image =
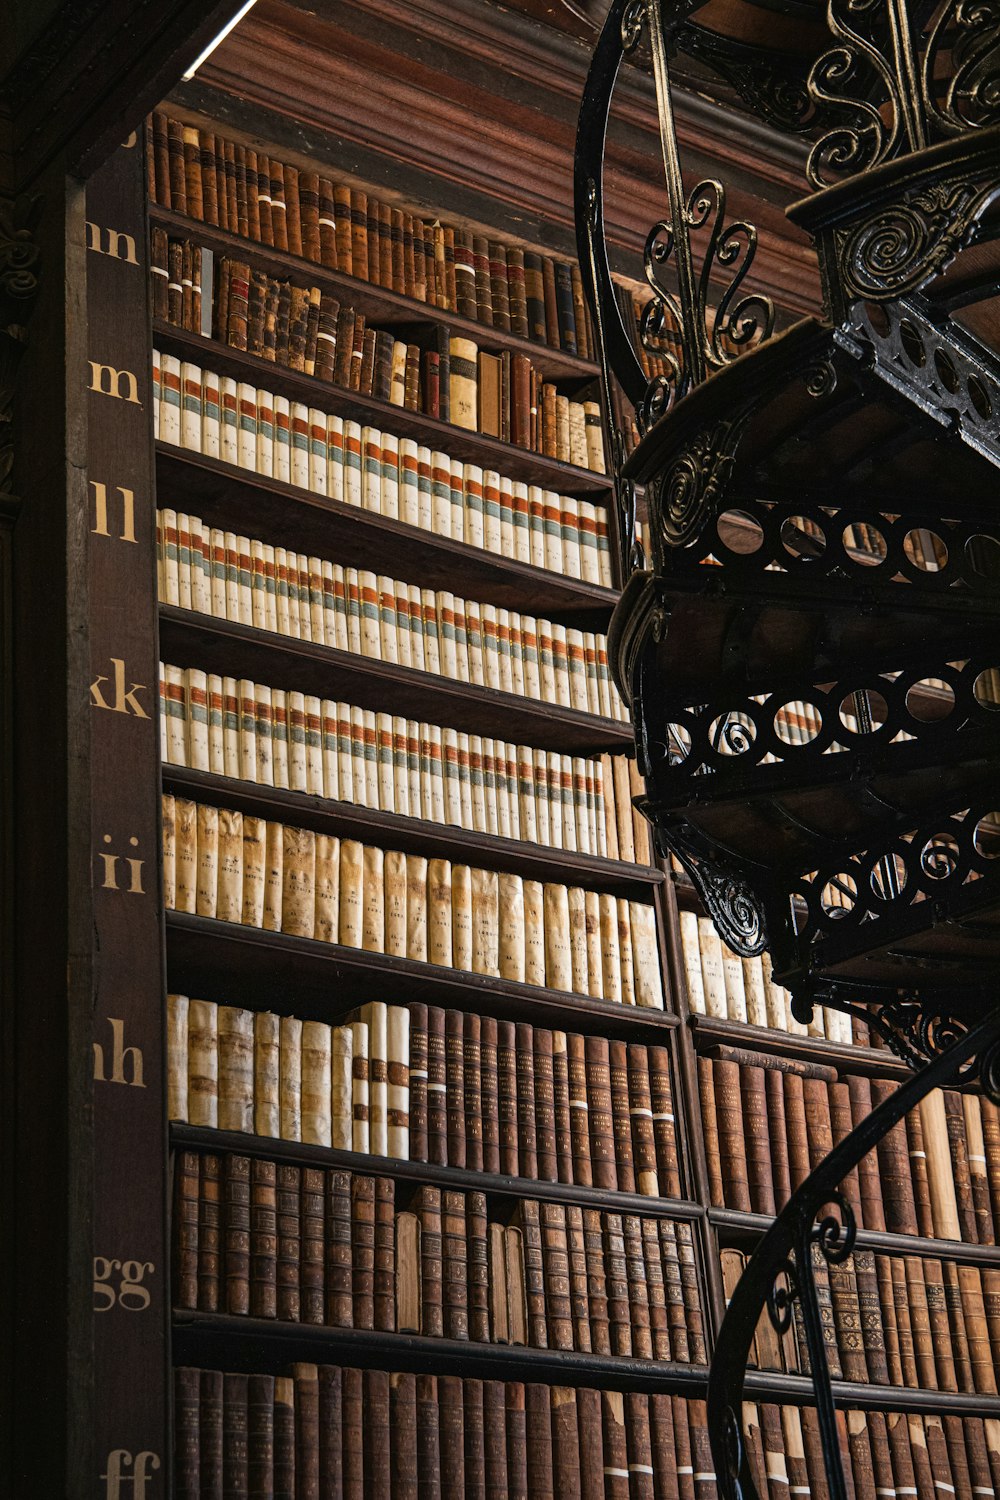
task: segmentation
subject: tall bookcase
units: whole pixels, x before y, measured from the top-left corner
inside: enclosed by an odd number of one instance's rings
[[[299,1362],[694,1398],[705,1393],[705,1365],[181,1310],[169,1318],[165,1276],[152,1296],[164,1314],[153,1345],[141,1320],[126,1322],[130,1289],[166,1267],[177,1230],[164,1206],[180,1152],[236,1155],[301,1168],[333,1168],[395,1182],[400,1199],[420,1185],[485,1194],[489,1212],[507,1218],[522,1198],[690,1225],[697,1264],[697,1293],[708,1349],[725,1307],[719,1248],[748,1248],[767,1223],[759,1216],[712,1205],[697,1060],[722,1044],[884,1079],[903,1077],[903,1065],[882,1051],[691,1015],[677,913],[696,904],[692,888],[669,870],[504,839],[160,763],[145,689],[155,682],[155,659],[266,682],[574,755],[628,751],[629,726],[283,637],[163,604],[156,610],[151,511],[129,501],[149,487],[149,433],[137,416],[133,470],[94,480],[93,571],[95,598],[119,600],[107,613],[109,635],[94,634],[95,690],[112,728],[95,805],[109,809],[103,889],[107,890],[106,1035],[95,1031],[95,1079],[121,1087],[98,1137],[99,1157],[113,1173],[121,1148],[154,1167],[141,1173],[145,1242],[109,1258],[100,1296],[139,1343],[117,1369],[149,1369],[140,1395],[123,1385],[111,1406],[117,1416],[132,1406],[134,1426],[110,1428],[101,1449],[134,1486],[170,1471],[166,1350],[174,1366],[282,1375]],[[169,1127],[169,1171],[161,1173],[165,1110],[161,937],[166,991],[309,1020],[338,1021],[375,994],[393,1004],[413,1002],[669,1049],[683,1196],[666,1199],[371,1155],[175,1123]],[[144,852],[156,846],[154,800],[161,787],[175,796],[348,839],[654,903],[667,1009],[643,1009],[169,911],[157,933],[158,877]],[[605,631],[616,593],[466,546],[161,442],[154,449],[156,501],[275,542],[516,609]],[[610,501],[603,477],[299,374],[170,325],[156,324],[152,339],[165,352],[443,450],[458,458],[568,494]],[[495,330],[153,205],[149,222],[220,255],[236,254],[261,270],[348,300],[377,326],[430,330],[439,321],[493,351],[528,352],[544,376],[575,392],[596,379],[596,367],[577,357]],[[1000,1420],[1000,1398],[975,1392],[880,1387],[855,1380],[836,1387],[845,1408]],[[88,220],[131,233],[140,246],[140,153],[121,151],[88,187]],[[990,1246],[863,1230],[859,1244],[878,1253],[945,1259],[1000,1275],[1000,1251]],[[633,1478],[606,1475],[607,1494],[711,1496],[711,1479],[694,1461],[669,1482],[629,1452]],[[777,1405],[809,1402],[804,1378],[762,1370],[747,1377],[748,1397]],[[121,420],[133,417],[127,388],[106,429],[92,424],[93,464],[124,457]],[[139,319],[146,295],[117,280],[99,293]],[[135,275],[127,252],[90,257],[94,278]],[[141,767],[135,807],[123,805],[116,769],[126,759]],[[118,982],[131,987],[128,1030],[113,1006]],[[113,1260],[128,1261],[126,1298],[110,1274]],[[109,1243],[137,1223],[130,1203],[126,1226],[107,1225]],[[113,1204],[111,1186],[97,1183],[94,1201]],[[139,1099],[142,1120],[116,1101]],[[517,239],[498,217],[497,238]],[[876,1477],[884,1454],[870,1449]],[[868,1494],[858,1467],[856,1493]],[[316,163],[336,176],[336,161]]]

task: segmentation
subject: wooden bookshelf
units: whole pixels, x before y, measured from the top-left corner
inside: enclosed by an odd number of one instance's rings
[[[159,350],[272,392],[321,409],[335,409],[340,416],[414,440],[451,457],[565,494],[601,501],[612,493],[612,483],[609,477],[375,398],[326,382],[209,339],[183,331],[166,322],[154,320],[153,339]]]
[[[1000,1246],[975,1244],[948,1239],[940,1239],[900,1233],[859,1229],[857,1229],[857,1246],[888,1254],[946,1259],[961,1264],[1000,1267]],[[762,1237],[772,1222],[767,1216],[754,1213],[748,1214],[729,1209],[708,1208],[707,1218],[719,1233],[720,1241],[736,1246],[753,1245]]]
[[[693,1014],[687,1018],[697,1053],[711,1056],[713,1047],[719,1044],[831,1066],[846,1074],[853,1073],[875,1078],[905,1079],[911,1072],[907,1064],[886,1049],[878,1047],[862,1047],[811,1036],[802,1036],[772,1028],[754,1026],[747,1023]]]
[[[169,606],[160,607],[160,647],[162,659],[180,667],[193,666],[350,702],[354,705],[486,735],[578,755],[598,754],[605,750],[625,754],[635,747],[629,724],[455,680],[443,673],[430,673]]]
[[[616,591],[540,569],[383,516],[160,441],[156,448],[158,503],[190,511],[204,510],[214,526],[244,533],[250,509],[255,527],[268,536],[281,536],[292,550],[326,556],[333,552],[336,560],[437,590],[450,588],[460,575],[465,598],[483,599],[522,613],[563,621],[605,633],[617,595]]]
[[[648,899],[663,877],[656,867],[607,859],[548,846],[499,837],[291,791],[282,790],[165,764],[163,774],[164,791],[212,805],[234,809],[253,815],[406,852],[473,863],[481,867],[508,871],[530,879],[567,882],[607,891],[634,899]]]
[[[367,321],[404,337],[407,333],[430,332],[445,323],[453,333],[473,340],[483,351],[527,354],[538,371],[547,380],[574,387],[593,384],[599,376],[597,364],[538,340],[531,340],[404,295],[361,278],[326,268],[318,263],[251,240],[158,205],[150,205],[150,222],[173,236],[192,240],[219,256],[229,256],[272,275],[279,275],[301,287],[317,287],[365,315]]]

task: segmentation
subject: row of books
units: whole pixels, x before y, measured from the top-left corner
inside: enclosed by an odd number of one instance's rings
[[[248,1010],[171,993],[167,998],[168,1118],[184,1123],[495,1174],[677,1199],[682,1196],[668,1050],[512,1022],[415,1002],[402,1006],[370,1001],[339,1026]]]
[[[203,222],[440,309],[591,359],[594,350],[578,267],[397,206],[360,187],[336,182],[324,173],[297,167],[201,126],[182,123],[156,111],[147,130],[148,178],[153,202]]]
[[[164,902],[169,909],[430,963],[627,1004],[663,1009],[664,1002],[653,906],[554,883],[544,885],[517,876],[396,852],[166,795],[163,799]]]
[[[267,686],[159,663],[161,756],[165,763],[431,821],[438,824],[606,857],[609,844],[607,824],[612,824],[613,845],[620,849],[612,757],[586,759],[492,740],[458,731]],[[630,789],[627,757],[622,757],[623,771],[617,779]],[[634,841],[634,810],[627,800],[624,809]],[[610,782],[605,785],[605,759]]]
[[[741,958],[722,941],[712,920],[691,910],[680,910],[679,924],[689,1009],[693,1014],[748,1023],[757,1026],[786,1031],[794,1035],[810,1035],[849,1045],[852,1040],[851,1018],[845,1014],[817,1006],[809,1026],[803,1025],[792,1016],[790,992],[773,981],[770,954],[766,951],[755,957]]]
[[[698,1066],[712,1205],[773,1215],[808,1174],[872,1109],[895,1092],[897,1083],[853,1075],[840,1082],[834,1069],[729,1050],[729,1057],[700,1058]],[[993,1245],[1000,1225],[1000,1111],[987,1099],[974,1094],[934,1090],[900,1121],[843,1181],[862,1228]]]
[[[704,1402],[677,1396],[300,1364],[277,1376],[178,1368],[174,1379],[175,1500],[201,1500],[226,1481],[231,1500],[364,1500],[441,1500],[443,1492],[464,1500],[528,1497],[539,1500],[715,1500],[716,1486]],[[993,1419],[849,1410],[835,1414],[847,1476],[857,1500],[875,1500],[878,1495],[981,1497],[1000,1493],[1000,1423]],[[814,1407],[745,1403],[742,1412],[748,1462],[761,1500],[827,1494],[819,1421]]]
[[[960,1266],[931,1257],[882,1255],[859,1249],[844,1264],[828,1264],[815,1246],[814,1273],[828,1363],[834,1377],[906,1387],[996,1396],[997,1359],[1000,1354],[1000,1269]],[[794,1307],[790,1330],[778,1337],[764,1312],[755,1339],[755,1362],[762,1368],[791,1373],[809,1371],[809,1358],[800,1307]],[[731,1294],[748,1257],[735,1249],[720,1252],[727,1295]]]
[[[609,674],[606,636],[457,596],[446,590],[436,592],[363,569],[346,567],[205,525],[200,518],[166,509],[157,514],[158,596],[161,602],[251,627],[482,686],[621,720],[627,713]]]
[[[293,1166],[258,1157],[181,1151],[175,1157],[173,1235],[174,1308],[350,1328],[626,1357],[706,1363],[692,1230],[689,1224],[525,1198],[499,1216],[483,1192],[410,1185],[342,1170]]]

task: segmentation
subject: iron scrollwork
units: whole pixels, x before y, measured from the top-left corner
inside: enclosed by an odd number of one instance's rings
[[[982,184],[964,179],[938,181],[911,192],[852,229],[838,233],[839,260],[842,267],[845,288],[850,296],[869,299],[898,298],[910,294],[947,265],[967,242],[981,213],[998,191],[995,179]]]
[[[671,548],[684,547],[694,539],[716,512],[732,471],[736,451],[744,424],[736,418],[716,423],[697,434],[649,489],[651,516],[661,538]]]

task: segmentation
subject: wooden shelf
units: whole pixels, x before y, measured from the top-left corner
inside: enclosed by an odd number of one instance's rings
[[[160,607],[160,658],[178,667],[194,667],[312,694],[395,715],[570,754],[634,753],[634,734],[630,724],[459,681],[443,674],[429,673],[238,624],[174,606]]]
[[[213,805],[390,848],[516,873],[528,878],[596,887],[623,896],[649,898],[663,877],[654,867],[623,862],[483,834],[297,792],[261,786],[200,771],[163,764],[163,790]]]
[[[431,1337],[411,1334],[335,1328],[221,1314],[206,1314],[175,1310],[173,1322],[173,1352],[177,1364],[260,1372],[286,1373],[291,1362],[302,1361],[425,1373],[502,1380],[549,1381],[555,1384],[702,1396],[707,1382],[707,1367],[646,1360]]]
[[[484,1192],[490,1199],[535,1199],[689,1222],[703,1218],[706,1210],[698,1203],[536,1179],[529,1179],[375,1155],[173,1122],[170,1127],[171,1139],[177,1148],[206,1150],[215,1153],[228,1152],[305,1166],[339,1168],[370,1176],[387,1177],[399,1182],[437,1185],[447,1189]]]
[[[153,320],[154,345],[164,352],[270,391],[337,414],[417,442],[483,468],[498,471],[501,475],[573,496],[593,497],[600,502],[611,495],[611,478],[390,403],[315,378],[198,335],[192,334],[160,320]]]
[[[929,1238],[894,1232],[866,1230],[859,1228],[857,1232],[857,1245],[880,1253],[950,1260],[962,1264],[992,1266],[1000,1266],[1000,1246],[974,1244],[948,1239]],[[775,1221],[766,1215],[710,1207],[707,1212],[709,1222],[719,1230],[725,1230],[727,1242],[756,1243]]]
[[[959,1416],[1000,1417],[1000,1397],[919,1389],[834,1380],[832,1390],[837,1406],[880,1411],[901,1411],[925,1414],[943,1414]],[[745,1399],[810,1406],[815,1405],[815,1392],[811,1380],[806,1376],[790,1375],[750,1369],[746,1373],[744,1391]]]
[[[562,621],[605,634],[618,594],[615,590],[564,577],[419,528],[160,441],[156,446],[158,504],[186,511],[204,510],[211,524],[243,534],[265,533],[261,540],[274,540],[286,547],[398,578],[425,588],[454,590],[458,580],[466,598],[480,599],[526,614]]]
[[[885,1049],[833,1042],[823,1038],[805,1037],[771,1028],[764,1028],[744,1022],[692,1014],[688,1019],[697,1051],[704,1054],[716,1043],[834,1067],[839,1071],[876,1078],[905,1079],[912,1076],[912,1069],[903,1061]]]
[[[508,351],[527,355],[545,379],[578,385],[598,380],[598,365],[565,351],[461,316],[458,312],[432,306],[370,282],[231,233],[174,211],[150,204],[150,221],[171,234],[193,239],[213,253],[237,258],[273,276],[283,277],[300,286],[315,286],[352,306],[380,329],[427,331],[446,324],[453,334],[471,338],[481,350],[499,353]]]
[[[174,992],[206,996],[223,1003],[334,1022],[371,997],[374,990],[391,1004],[415,1000],[516,1020],[637,1041],[663,1042],[667,1032],[679,1023],[668,1013],[470,973],[435,965],[176,912],[165,912],[169,985]]]

